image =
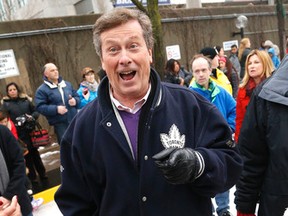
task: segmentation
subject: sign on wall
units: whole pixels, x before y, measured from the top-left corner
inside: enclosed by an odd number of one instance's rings
[[[166,46],[166,52],[167,60],[171,59],[172,58],[176,60],[182,59],[181,58],[180,49],[179,45],[173,45],[171,46]]]
[[[8,50],[6,50],[0,51],[0,79],[2,79],[7,77],[18,76],[19,74],[19,72],[17,64],[15,58],[14,53],[12,49]]]
[[[130,1],[132,0],[116,0],[114,6],[115,7],[131,7],[136,6]],[[159,5],[163,5],[170,4],[170,0],[158,0],[158,3]],[[140,1],[144,6],[147,5],[147,0],[143,0],[141,1]]]
[[[239,47],[238,44],[238,40],[233,40],[229,41],[224,41],[223,43],[223,47],[224,51],[228,51],[231,50],[231,46],[233,45],[237,45],[237,47]]]

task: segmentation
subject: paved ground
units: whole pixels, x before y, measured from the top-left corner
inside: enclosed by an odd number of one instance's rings
[[[33,216],[62,216],[62,215],[55,202],[53,201],[51,202],[50,202],[46,204],[41,206],[36,210],[33,211]]]
[[[48,178],[47,180],[41,181],[38,177],[38,181],[32,184],[33,188],[33,194],[38,193],[45,190],[58,185],[61,183],[59,167],[60,165],[60,148],[58,144],[57,143],[53,143],[53,144],[46,147],[39,147],[39,151],[41,156],[41,158],[46,169],[46,171]]]
[[[39,151],[41,155],[41,158],[43,162],[47,172],[51,171],[52,170],[57,169],[59,168],[60,160],[60,147],[57,142],[52,144],[46,147],[39,147]]]

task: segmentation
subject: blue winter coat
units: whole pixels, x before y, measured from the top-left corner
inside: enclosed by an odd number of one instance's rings
[[[271,48],[268,49],[268,53],[271,54],[271,58],[274,66],[276,70],[278,68],[280,64],[280,60],[279,60],[278,56],[275,55],[275,49],[271,47]]]
[[[77,112],[77,107],[80,103],[79,95],[77,93],[73,88],[70,82],[64,81],[60,76],[58,86],[54,85],[45,78],[44,79],[44,83],[40,85],[35,94],[35,100],[36,110],[47,118],[49,124],[54,125],[58,123],[70,123],[73,118]],[[68,110],[68,112],[63,115],[58,114],[57,109],[58,105],[65,105]],[[68,102],[70,94],[75,99],[77,104],[76,106],[70,106]],[[64,94],[64,104],[61,95],[58,89],[61,84]]]
[[[78,94],[80,99],[80,103],[79,107],[80,109],[82,108],[97,97],[97,91],[94,91],[88,90],[90,94],[89,98],[88,99],[88,100],[85,99],[83,95],[83,91],[86,87],[87,89],[87,87],[80,84],[80,86],[78,90],[77,91]]]
[[[234,133],[236,122],[235,124],[236,112],[236,102],[232,96],[223,88],[215,83],[215,82],[211,80],[209,90],[208,90],[201,88],[194,80],[193,82],[189,88],[195,91],[203,96],[209,101],[213,103],[219,110],[222,114],[224,118],[225,118],[231,129]]]
[[[82,109],[73,120],[67,130],[61,142],[61,157],[62,183],[55,195],[55,200],[63,215],[126,216],[191,216],[211,216],[212,212],[211,197],[220,192],[226,191],[235,184],[240,174],[242,166],[242,160],[236,149],[231,146],[231,131],[228,125],[216,107],[201,96],[186,88],[167,83],[161,83],[159,76],[151,69],[151,92],[146,103],[141,110],[140,121],[138,131],[138,152],[137,161],[135,161],[128,139],[128,135],[123,130],[123,124],[117,109],[113,108],[109,95],[109,83],[107,77],[103,79],[98,89],[98,97]],[[205,166],[203,174],[192,183],[180,185],[173,185],[168,183],[151,157],[162,150],[171,143],[180,142],[186,147],[193,148],[203,156]]]

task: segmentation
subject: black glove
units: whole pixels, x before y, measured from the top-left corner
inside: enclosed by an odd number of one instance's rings
[[[190,148],[168,148],[153,156],[155,162],[162,172],[169,183],[174,184],[181,184],[190,183],[194,181],[199,171],[200,167],[200,163],[194,150]]]

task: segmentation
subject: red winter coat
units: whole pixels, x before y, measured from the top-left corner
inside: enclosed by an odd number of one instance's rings
[[[12,133],[16,139],[17,141],[18,139],[18,135],[17,130],[12,120],[9,118],[9,123],[11,127],[12,128],[9,128]]]
[[[248,106],[252,92],[256,86],[255,82],[251,79],[246,86],[238,89],[238,93],[236,101],[236,122],[235,135],[235,139],[236,143],[238,143],[238,139],[240,132],[241,127],[245,116],[247,106]]]
[[[248,105],[250,100],[250,96],[246,95],[246,89],[244,88],[239,88],[237,97],[236,102],[236,120],[235,137],[235,141],[238,142],[238,137],[240,133],[240,131],[244,117],[246,112],[246,108]]]

